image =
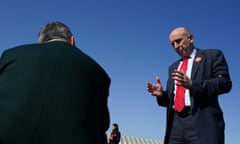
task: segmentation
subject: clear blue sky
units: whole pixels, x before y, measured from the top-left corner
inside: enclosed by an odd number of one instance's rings
[[[158,106],[154,98],[147,93],[145,85],[146,81],[155,82],[155,77],[158,75],[165,87],[168,66],[178,58],[178,56],[169,43],[168,38],[169,32],[176,27],[181,26],[187,27],[195,34],[195,45],[201,49],[216,48],[221,49],[224,53],[229,65],[233,86],[232,91],[219,97],[222,108],[224,112],[226,127],[226,144],[239,144],[240,118],[240,113],[237,107],[240,100],[239,94],[239,83],[240,79],[239,72],[240,54],[239,50],[240,18],[239,0],[203,0],[199,1],[187,0],[110,0],[69,0],[65,1],[53,0],[43,0],[39,1],[29,0],[9,0],[7,1],[2,1],[0,7],[1,30],[0,39],[0,52],[6,49],[17,45],[37,42],[37,36],[38,32],[43,25],[50,21],[61,21],[68,25],[72,30],[76,39],[76,45],[86,53],[92,57],[102,65],[112,79],[109,101],[109,106],[111,117],[111,123],[115,122],[119,124],[122,135],[155,139],[163,139],[165,128],[165,109]]]

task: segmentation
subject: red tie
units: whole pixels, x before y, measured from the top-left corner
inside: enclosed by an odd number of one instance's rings
[[[185,88],[182,86],[176,86],[176,93],[174,107],[175,111],[180,112],[183,110],[185,103],[184,105],[185,101],[184,103],[185,92]],[[180,70],[184,72],[185,73],[186,73],[188,61],[188,58],[186,57],[185,56],[181,65]]]

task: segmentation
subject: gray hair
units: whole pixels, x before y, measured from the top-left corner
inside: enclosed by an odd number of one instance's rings
[[[47,23],[40,31],[38,35],[38,39],[39,43],[45,43],[54,39],[60,39],[64,41],[68,41],[71,36],[73,36],[73,35],[69,28],[64,24],[60,22],[49,22],[51,23]]]

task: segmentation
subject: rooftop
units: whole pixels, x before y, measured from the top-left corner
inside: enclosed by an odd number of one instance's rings
[[[163,142],[159,140],[148,139],[135,137],[126,136],[122,136],[121,139],[120,143],[118,144],[163,144]]]

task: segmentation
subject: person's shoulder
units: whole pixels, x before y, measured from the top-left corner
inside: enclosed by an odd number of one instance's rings
[[[93,69],[97,70],[98,74],[102,73],[104,75],[110,79],[109,75],[108,74],[102,66],[91,56],[83,51],[79,48],[75,46],[74,45],[75,52],[79,54],[79,57],[78,57],[81,62],[83,62],[88,63],[88,67]]]
[[[35,43],[31,43],[33,44],[25,44],[19,45],[6,49],[6,51],[11,51],[25,48],[32,47],[40,44]]]
[[[17,52],[24,51],[24,49],[28,49],[33,47],[37,47],[35,46],[40,44],[21,44],[23,45],[19,45],[12,47],[8,48],[4,50],[3,49],[3,53],[13,53]]]
[[[208,49],[197,49],[197,53],[199,53],[201,55],[205,55],[207,57],[215,57],[220,55],[224,55],[222,51],[222,50],[214,48],[210,48]]]
[[[210,53],[222,53],[222,50],[214,48],[202,49],[198,49],[197,47],[197,51],[203,53],[207,53],[205,54]]]

